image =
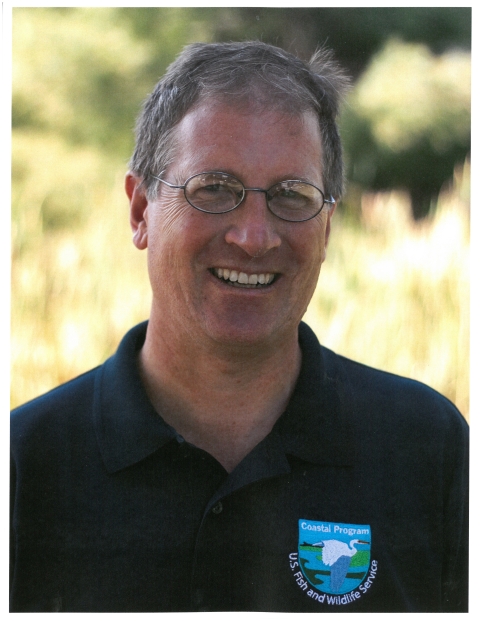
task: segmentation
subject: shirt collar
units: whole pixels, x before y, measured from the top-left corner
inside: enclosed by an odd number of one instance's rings
[[[179,436],[155,411],[144,389],[137,364],[137,357],[145,339],[147,322],[143,322],[130,330],[122,340],[116,353],[98,368],[95,384],[94,417],[97,439],[104,462],[109,472],[115,472],[141,461]],[[321,347],[316,337],[309,327],[302,323],[299,330],[299,341],[302,351],[302,366],[294,392],[287,408],[272,431],[273,436],[280,436],[281,445],[286,453],[311,462],[329,465],[349,465],[353,463],[354,449],[351,431],[340,398],[341,383],[335,364],[335,355]],[[329,364],[325,364],[324,352],[328,352]]]
[[[147,322],[143,322],[130,330],[123,338],[116,353],[98,369],[95,385],[94,416],[97,438],[104,462],[109,472],[114,472],[143,460],[168,442],[178,436],[173,428],[166,424],[156,412],[149,400],[141,380],[136,358],[145,340]]]

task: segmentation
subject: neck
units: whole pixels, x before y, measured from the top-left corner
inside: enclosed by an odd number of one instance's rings
[[[301,355],[296,332],[275,345],[248,346],[222,346],[201,342],[186,335],[171,335],[150,321],[144,346],[141,351],[139,361],[143,381],[150,399],[162,418],[189,442],[208,452],[220,462],[227,471],[231,471],[271,430],[273,426],[285,409],[293,391],[300,369]]]

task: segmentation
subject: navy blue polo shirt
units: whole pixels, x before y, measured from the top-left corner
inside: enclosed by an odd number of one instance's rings
[[[158,611],[413,612],[462,611],[467,608],[467,424],[449,401],[425,385],[354,363],[320,346],[313,332],[303,323],[298,331],[303,360],[300,375],[289,405],[272,430],[230,474],[210,455],[185,441],[154,410],[143,387],[137,367],[137,354],[145,339],[146,322],[132,329],[123,339],[116,354],[99,367],[13,411],[11,422],[12,468],[12,542],[11,611],[133,612]]]

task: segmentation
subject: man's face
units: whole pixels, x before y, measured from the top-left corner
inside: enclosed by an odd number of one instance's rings
[[[162,330],[224,345],[253,344],[274,344],[294,335],[315,289],[329,234],[331,214],[326,207],[312,220],[300,223],[283,221],[268,211],[265,194],[247,191],[245,201],[232,212],[221,214],[202,213],[187,203],[183,191],[162,185],[154,201],[143,200],[142,207],[135,207],[132,200],[132,227],[137,248],[148,247],[148,265],[153,294],[151,321],[157,321]],[[184,116],[177,129],[175,160],[163,174],[162,179],[181,186],[190,175],[207,171],[222,171],[237,177],[246,187],[269,188],[281,180],[296,179],[308,181],[323,190],[321,166],[321,139],[317,121],[312,113],[295,116],[269,111],[260,113],[223,104],[204,102]],[[247,286],[219,277],[226,270],[251,277],[259,282],[273,280],[270,284]]]

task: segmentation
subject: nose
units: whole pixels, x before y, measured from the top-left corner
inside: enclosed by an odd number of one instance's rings
[[[265,192],[248,190],[244,200],[230,215],[235,218],[225,235],[226,242],[237,246],[246,252],[250,257],[255,258],[261,257],[271,250],[281,245],[281,238],[276,229],[278,225],[277,218],[267,208]]]

